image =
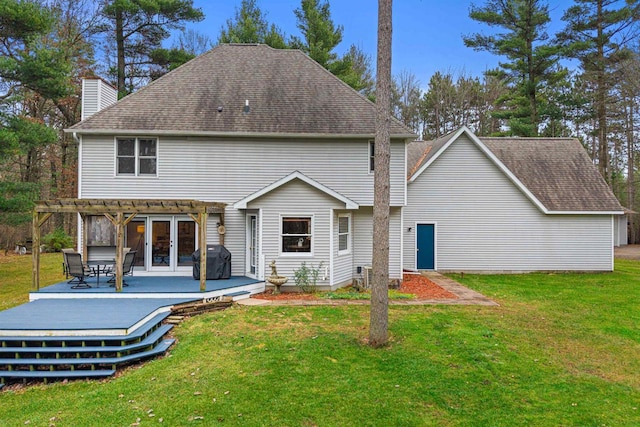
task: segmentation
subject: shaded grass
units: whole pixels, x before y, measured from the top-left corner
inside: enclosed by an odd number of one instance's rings
[[[366,346],[369,310],[367,306],[267,307],[240,307],[190,318],[174,330],[179,342],[169,356],[128,370],[117,378],[101,382],[76,382],[41,385],[0,394],[0,425],[94,425],[158,424],[161,417],[164,425],[226,425],[332,426],[352,425],[417,426],[422,425],[501,426],[524,425],[634,426],[640,424],[640,337],[638,313],[640,262],[620,261],[616,273],[588,275],[573,274],[559,275],[537,274],[514,276],[464,276],[463,283],[500,302],[501,307],[451,306],[393,306],[389,309],[391,345],[377,351]]]

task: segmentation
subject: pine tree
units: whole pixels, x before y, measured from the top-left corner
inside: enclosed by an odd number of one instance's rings
[[[392,33],[392,0],[378,0],[378,27],[376,103],[375,167],[374,188],[373,231],[375,238],[372,254],[373,279],[371,297],[369,343],[372,347],[378,347],[386,345],[388,341],[388,301],[389,255],[390,174],[390,133],[391,111],[391,63],[392,55],[391,51]]]
[[[563,45],[565,54],[579,60],[584,73],[583,78],[593,86],[592,108],[596,125],[595,132],[597,140],[597,161],[600,173],[611,183],[612,175],[610,164],[608,133],[608,118],[612,101],[610,97],[612,89],[616,86],[619,77],[616,70],[618,64],[630,57],[629,43],[638,36],[637,22],[640,16],[640,1],[630,0],[623,5],[613,0],[577,0],[575,5],[567,10],[562,19],[567,23],[566,27],[558,36],[558,40]]]
[[[282,49],[289,47],[285,40],[285,36],[277,26],[268,22],[266,16],[257,5],[255,0],[242,0],[240,8],[236,8],[234,19],[228,19],[226,23],[226,28],[223,27],[218,38],[218,43],[263,43],[275,48]]]
[[[540,125],[546,115],[544,101],[538,97],[542,87],[555,81],[558,77],[555,66],[559,58],[559,47],[547,43],[548,35],[545,29],[550,20],[547,4],[539,0],[488,0],[485,6],[479,7],[472,5],[470,15],[472,19],[507,31],[489,35],[475,34],[463,37],[465,45],[476,50],[484,50],[507,58],[508,62],[500,63],[500,71],[511,81],[511,93],[503,101],[505,107],[500,116],[508,121],[511,135],[533,136],[538,134]]]
[[[106,31],[109,35],[108,39],[115,41],[116,62],[115,73],[119,97],[123,97],[134,90],[140,81],[145,82],[149,77],[150,66],[153,65],[152,52],[161,47],[161,42],[170,36],[169,30],[176,29],[182,29],[185,22],[196,22],[202,20],[204,16],[201,10],[193,7],[193,0],[175,0],[171,1],[157,0],[106,0],[102,11],[105,21]]]

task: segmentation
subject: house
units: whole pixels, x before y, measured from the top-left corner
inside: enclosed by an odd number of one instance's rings
[[[623,209],[594,166],[578,140],[570,138],[480,138],[464,127],[455,132],[431,142],[417,141],[408,145],[408,160],[409,166],[407,192],[408,203],[403,212],[405,226],[403,267],[407,269],[436,269],[442,271],[510,272],[583,270],[588,271],[613,271],[614,230]]]
[[[209,244],[223,243],[232,255],[232,274],[262,280],[269,274],[268,264],[275,259],[279,274],[291,278],[302,264],[318,269],[321,288],[334,289],[365,273],[375,241],[372,231],[375,106],[298,50],[277,50],[265,45],[227,45],[216,47],[116,103],[100,110],[109,89],[101,80],[86,82],[83,104],[94,113],[69,129],[79,143],[79,199],[90,205],[95,201],[108,200],[111,206],[126,204],[132,213],[138,200],[146,201],[143,210],[123,221],[124,244],[138,251],[137,274],[189,275],[192,269],[191,253],[205,241]],[[390,279],[401,279],[403,270],[428,269],[467,271],[612,270],[614,219],[623,211],[576,139],[478,138],[466,128],[433,142],[414,141],[416,135],[395,119],[391,124],[390,193]],[[85,215],[78,231],[89,247],[89,258],[112,254],[116,245],[112,221],[100,215]],[[216,203],[217,209],[209,211],[208,221],[199,221],[190,210],[153,209],[153,199],[185,201],[180,208]]]
[[[375,106],[300,51],[274,49],[264,45],[230,45],[217,47],[68,129],[79,142],[79,199],[135,200],[172,199],[225,203],[224,213],[210,214],[206,231],[207,244],[223,243],[232,255],[232,274],[264,279],[269,263],[275,259],[279,274],[290,277],[303,263],[320,269],[320,287],[335,288],[351,282],[371,260],[372,245],[373,165]],[[192,218],[185,214],[150,213],[146,211],[126,224],[125,245],[139,251],[137,273],[190,275],[192,259],[200,231]],[[402,277],[402,210],[406,202],[406,144],[416,136],[396,119],[391,122],[391,230],[390,277]],[[98,257],[115,249],[114,231],[107,217],[88,215],[79,229],[90,248],[89,257]],[[99,104],[97,89],[84,96]]]

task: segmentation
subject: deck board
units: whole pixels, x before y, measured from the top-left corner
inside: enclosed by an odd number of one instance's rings
[[[190,276],[134,276],[125,276],[125,281],[129,286],[123,288],[121,294],[146,293],[201,293],[199,280],[195,280]],[[115,293],[115,289],[109,286],[106,278],[101,276],[99,286],[97,286],[96,278],[92,277],[86,279],[91,288],[85,289],[71,289],[71,285],[66,281],[42,288],[33,294],[60,293],[72,293],[81,295],[90,294],[102,294]],[[206,280],[206,292],[229,289],[259,282],[261,281],[243,276],[233,276],[229,279],[211,280]]]
[[[4,331],[20,330],[25,331],[63,331],[86,330],[127,330],[146,317],[161,308],[184,302],[192,301],[195,299],[143,299],[135,298],[111,300],[105,299],[40,299],[0,312],[0,337]]]

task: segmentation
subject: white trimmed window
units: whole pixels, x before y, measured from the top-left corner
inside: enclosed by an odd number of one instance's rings
[[[283,254],[296,253],[310,254],[312,251],[312,216],[283,216],[281,226],[281,250]]]
[[[369,173],[373,173],[374,172],[375,160],[375,145],[374,141],[369,141],[368,147],[369,169]]]
[[[147,176],[157,176],[157,139],[153,138],[118,138],[116,141],[116,175]]]
[[[351,249],[351,214],[338,214],[338,254],[344,254],[349,253]]]

